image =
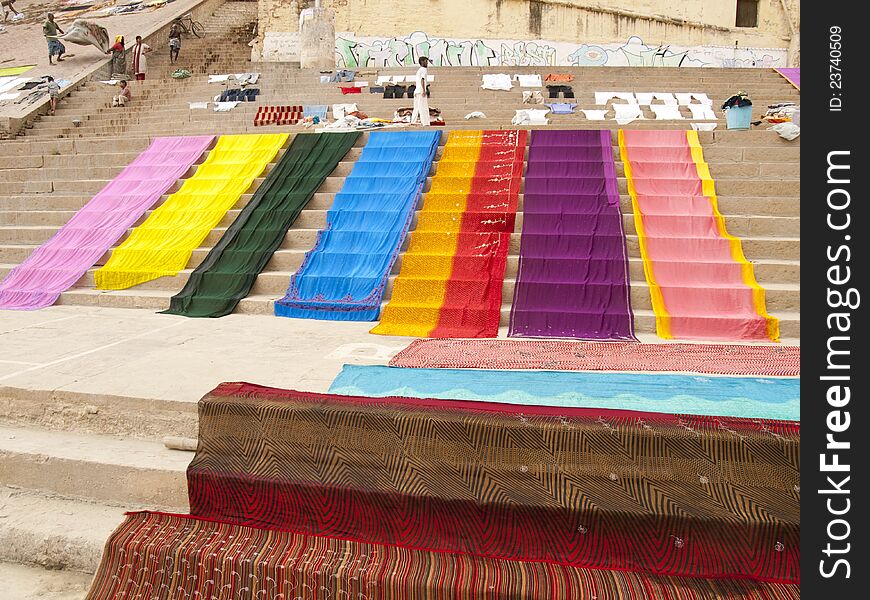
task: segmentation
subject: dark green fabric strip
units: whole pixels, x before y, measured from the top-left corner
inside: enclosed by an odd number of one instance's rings
[[[360,136],[360,132],[319,134],[297,134],[288,149],[223,236],[199,266],[194,270],[182,291],[171,299],[170,309],[161,312],[192,317],[220,317],[231,313],[242,298],[248,294],[259,274],[281,244],[287,231],[317,190]]]

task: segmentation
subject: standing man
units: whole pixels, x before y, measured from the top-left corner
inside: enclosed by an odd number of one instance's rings
[[[53,13],[48,13],[47,20],[43,25],[43,32],[48,44],[49,58],[49,64],[52,64],[52,57],[57,54],[57,62],[65,60],[61,57],[65,52],[65,48],[58,38],[58,33],[63,34],[65,33],[55,21]]]
[[[147,61],[145,54],[151,52],[152,48],[143,42],[141,36],[136,36],[136,40],[132,50],[132,62],[134,75],[136,80],[145,80],[146,67]]]
[[[170,62],[173,63],[177,61],[181,46],[181,39],[182,27],[177,17],[172,23],[170,27],[169,34]]]
[[[418,61],[420,67],[415,76],[414,103],[410,123],[414,124],[418,116],[422,126],[429,126],[430,122],[427,87],[427,67],[429,62],[427,57],[420,57]]]
[[[22,18],[25,16],[14,7],[14,2],[17,0],[0,0],[0,6],[2,6],[3,12],[3,18],[4,22],[7,21],[8,16],[10,12],[13,14],[13,20],[19,20],[15,17]]]

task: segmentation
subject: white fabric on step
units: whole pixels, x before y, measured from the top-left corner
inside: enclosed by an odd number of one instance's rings
[[[512,84],[510,76],[506,74],[484,74],[482,86],[483,89],[498,90],[506,91],[512,89]]]
[[[391,76],[387,75],[380,75],[382,76],[378,76],[376,81],[376,85],[381,85],[386,83],[390,80]]]
[[[606,120],[606,116],[610,109],[601,110],[581,109],[581,112],[583,112],[587,120]]]
[[[599,105],[606,105],[610,99],[615,98],[623,100],[629,104],[637,104],[637,100],[633,92],[595,92],[595,103]]]
[[[516,74],[513,78],[519,82],[520,87],[542,87],[543,83],[540,74]]]
[[[339,103],[337,104],[333,104],[332,107],[333,119],[339,119],[343,118],[346,114],[354,112],[358,110],[357,104],[353,103],[345,103],[343,104]]]
[[[522,109],[516,111],[515,117],[511,120],[513,125],[545,125],[549,124],[549,120],[545,116],[549,111],[549,109]]]
[[[693,120],[716,120],[717,118],[711,106],[704,104],[688,104],[687,106],[691,112]]]
[[[189,108],[192,109],[207,109],[208,107],[209,102],[189,102]]]
[[[678,103],[672,92],[654,92],[653,96],[655,99],[663,101],[667,105],[677,105]]]
[[[240,103],[237,101],[231,101],[229,102],[215,102],[214,112],[226,112],[231,110]]]
[[[640,105],[651,105],[653,98],[653,93],[639,92],[636,95],[637,103]]]
[[[680,112],[679,106],[661,104],[656,104],[649,107],[654,114],[657,120],[680,120],[685,119]]]
[[[615,111],[615,118],[618,124],[623,125],[630,123],[634,120],[639,119],[645,119],[639,105],[635,104],[613,104],[613,108]]]
[[[706,93],[692,93],[692,97],[698,101],[703,104],[712,105],[712,100],[708,97]]]
[[[692,128],[697,131],[711,131],[716,129],[718,123],[691,123]]]
[[[480,118],[486,118],[486,114],[480,111],[474,111],[464,116],[464,119],[469,120],[469,119]]]
[[[395,75],[391,77],[389,81],[394,84],[396,83],[400,83],[405,81],[405,75]]]

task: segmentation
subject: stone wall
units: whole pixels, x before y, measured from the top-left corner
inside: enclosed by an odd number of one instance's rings
[[[509,41],[508,47],[532,45],[537,53],[542,46],[553,48],[557,56],[613,51],[622,46],[637,46],[638,41],[650,48],[692,49],[696,52],[718,55],[706,66],[768,66],[774,58],[779,66],[799,66],[799,0],[758,0],[758,28],[735,27],[737,0],[680,0],[634,0],[628,10],[624,0],[598,0],[595,4],[576,0],[419,0],[415,3],[399,3],[394,0],[322,0],[322,7],[335,10],[338,42],[336,48],[337,64],[341,64],[347,40],[363,44],[376,41],[403,40],[423,34],[430,39],[483,44],[500,57],[502,41]],[[303,0],[260,0],[260,38],[262,47],[266,49],[269,36],[285,35],[298,30],[298,18],[292,12],[314,3]],[[578,64],[567,59],[556,64]]]

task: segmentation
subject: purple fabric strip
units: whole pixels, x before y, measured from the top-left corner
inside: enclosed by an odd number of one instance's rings
[[[515,288],[508,336],[516,337],[558,337],[588,339],[635,339],[630,301],[627,255],[611,141],[610,132],[589,130],[557,131],[533,130],[531,134],[531,143],[525,180],[522,233],[517,281]]]
[[[73,285],[125,234],[196,161],[211,144],[215,136],[208,136],[158,138],[80,210],[51,238],[39,247],[20,265],[14,268],[0,284],[0,309],[35,310],[53,304],[61,293]]]

